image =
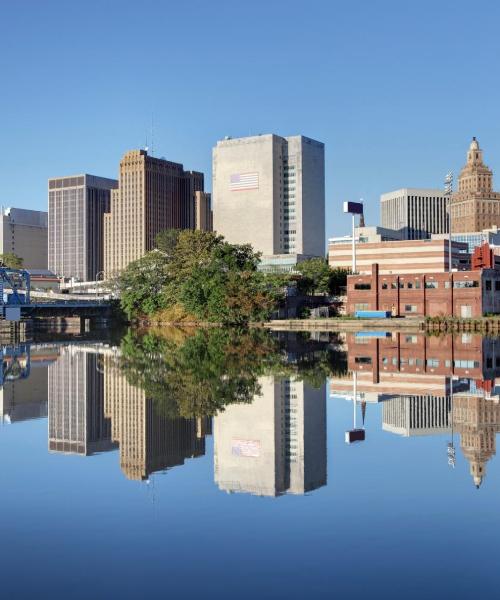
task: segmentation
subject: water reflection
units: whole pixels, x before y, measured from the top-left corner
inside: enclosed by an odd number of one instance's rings
[[[311,492],[327,484],[327,380],[331,402],[355,400],[351,441],[361,440],[370,445],[369,427],[379,427],[372,419],[370,405],[381,404],[381,430],[401,437],[444,436],[443,458],[454,466],[458,448],[469,464],[472,481],[478,488],[484,480],[488,461],[496,454],[496,435],[500,429],[500,388],[495,383],[500,374],[500,340],[472,334],[436,337],[412,333],[361,332],[349,334],[272,334],[259,330],[239,334],[217,329],[200,331],[128,332],[118,345],[95,340],[25,344],[2,346],[1,416],[4,424],[48,416],[48,448],[51,453],[87,456],[110,451],[118,452],[120,469],[129,480],[148,481],[154,472],[164,472],[206,454],[206,437],[213,435],[214,481],[220,490],[273,497]]]
[[[496,454],[496,435],[500,430],[500,390],[496,385],[496,379],[500,374],[500,339],[467,333],[437,337],[420,334],[360,332],[346,335],[344,341],[348,359],[349,376],[330,380],[330,393],[333,398],[338,396],[351,400],[359,401],[364,415],[367,403],[382,403],[382,430],[404,437],[449,434],[448,459],[450,466],[455,464],[455,435],[459,436],[461,452],[468,461],[473,482],[479,489],[486,472],[486,463]],[[351,393],[354,381],[357,389],[356,393]]]

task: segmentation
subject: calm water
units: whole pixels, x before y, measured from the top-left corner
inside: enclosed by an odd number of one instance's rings
[[[261,332],[237,336],[219,330],[192,334],[176,330],[142,336],[130,333],[114,342],[95,339],[42,342],[3,347],[0,443],[2,597],[103,598],[153,597],[188,598],[303,598],[307,597],[468,598],[495,596],[499,526],[500,478],[495,441],[500,425],[499,389],[494,386],[500,371],[500,340],[470,335],[437,338],[411,334],[287,335],[271,336]],[[365,440],[347,445],[345,432],[354,430]]]

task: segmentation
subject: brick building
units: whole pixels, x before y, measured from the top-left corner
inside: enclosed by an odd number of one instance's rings
[[[500,313],[500,270],[490,269],[467,271],[397,274],[380,274],[379,264],[373,264],[370,275],[350,275],[347,281],[347,314],[353,315],[357,310],[380,310],[391,311],[394,316],[455,316],[465,318],[476,318],[488,313]]]

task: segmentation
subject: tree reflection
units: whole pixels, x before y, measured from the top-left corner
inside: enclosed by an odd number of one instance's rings
[[[122,341],[120,365],[130,384],[143,388],[147,397],[154,398],[156,410],[166,416],[190,418],[215,415],[228,404],[249,402],[260,393],[259,377],[270,375],[303,379],[318,388],[331,373],[346,370],[346,360],[342,353],[335,352],[329,343],[320,343],[294,336],[292,344],[287,337],[275,337],[265,330],[253,329],[238,332],[221,328],[187,330],[172,328],[145,332],[130,330]]]

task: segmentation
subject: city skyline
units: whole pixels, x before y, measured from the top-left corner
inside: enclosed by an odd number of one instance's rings
[[[5,121],[4,136],[10,143],[0,150],[5,171],[3,204],[42,210],[47,177],[84,171],[116,178],[116,158],[128,149],[153,146],[155,157],[169,156],[207,175],[206,189],[211,191],[210,148],[224,135],[238,136],[273,131],[281,135],[299,133],[324,141],[326,149],[327,236],[345,232],[349,219],[337,215],[341,200],[364,198],[367,204],[367,222],[376,223],[380,193],[407,186],[440,188],[446,171],[459,172],[463,162],[463,146],[474,134],[488,150],[489,166],[499,173],[500,147],[493,91],[478,101],[473,87],[462,86],[463,69],[474,69],[476,80],[488,80],[499,43],[493,29],[498,6],[491,4],[488,18],[479,25],[484,34],[474,36],[474,52],[457,40],[468,39],[476,11],[464,2],[452,10],[430,3],[405,9],[393,2],[381,22],[374,7],[318,2],[311,14],[294,2],[287,12],[266,4],[266,23],[255,14],[241,19],[241,7],[218,1],[219,11],[195,2],[192,8],[155,6],[157,18],[152,20],[147,12],[137,15],[130,2],[122,4],[120,12],[100,6],[100,24],[107,34],[93,40],[93,53],[86,55],[91,8],[78,12],[81,28],[69,27],[69,16],[56,0],[43,7],[29,1],[29,17],[22,22],[15,6],[4,7],[3,56],[16,57],[3,63],[3,75],[10,83],[0,102]],[[192,44],[182,44],[180,29],[167,37],[158,34],[168,11],[168,20],[190,19]],[[70,66],[80,75],[62,96],[47,82]],[[30,179],[19,187],[21,148],[29,148],[38,158],[30,167]],[[145,32],[150,42],[138,51],[118,31],[133,32],[129,19],[133,14],[133,26]],[[403,19],[426,36],[426,49],[410,43],[404,29],[396,25]],[[271,41],[273,29],[278,23],[288,31],[278,50]],[[183,77],[185,67],[196,71],[192,86],[175,86],[176,78]],[[292,101],[283,102],[283,91],[294,81],[300,82]],[[48,33],[37,26],[42,16],[50,22],[51,45],[44,44]],[[256,27],[270,38],[258,47],[252,34]],[[443,22],[454,34],[452,42],[443,43]],[[36,56],[29,53],[24,36],[29,36],[38,49]],[[205,85],[211,100],[204,105],[197,93]],[[99,92],[94,95],[86,82],[99,81]],[[208,45],[205,34],[207,26],[213,28]],[[161,72],[170,72],[168,79],[157,75],[161,64]],[[226,83],[218,88],[212,87],[215,79]],[[229,25],[238,21],[237,33]],[[23,36],[15,34],[22,26]]]

